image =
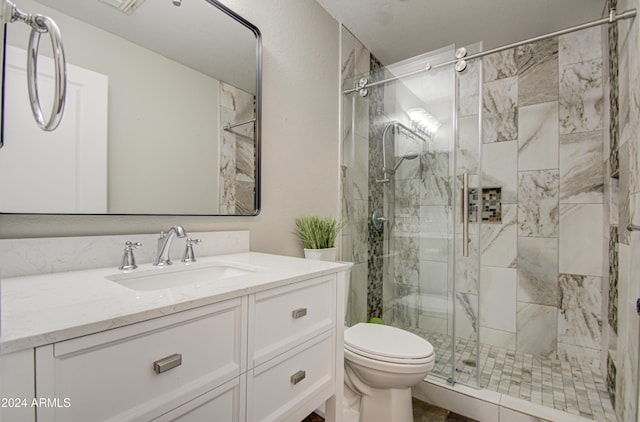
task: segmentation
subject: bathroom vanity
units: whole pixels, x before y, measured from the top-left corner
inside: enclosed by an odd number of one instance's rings
[[[116,420],[121,421],[196,421],[209,420],[232,421],[298,421],[327,401],[327,420],[341,420],[343,377],[343,317],[344,285],[351,264],[322,262],[250,252],[198,257],[197,262],[187,265],[178,261],[163,269],[144,263],[138,269],[124,272],[112,267],[10,277],[2,280],[1,398],[0,419],[17,421],[54,421]]]

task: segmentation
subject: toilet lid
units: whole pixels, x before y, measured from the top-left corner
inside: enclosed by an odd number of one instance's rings
[[[426,340],[410,332],[394,327],[378,324],[360,323],[344,331],[344,339],[345,345],[355,352],[363,352],[366,354],[384,357],[404,359],[423,359],[429,357],[434,353],[433,346]]]

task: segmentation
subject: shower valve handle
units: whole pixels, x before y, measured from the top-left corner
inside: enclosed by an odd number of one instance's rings
[[[375,210],[372,215],[372,221],[375,229],[380,230],[385,222],[387,222],[390,220],[384,216],[381,210]]]

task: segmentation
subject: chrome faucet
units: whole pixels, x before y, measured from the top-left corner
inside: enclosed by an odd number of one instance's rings
[[[161,232],[158,241],[158,245],[156,259],[153,265],[158,266],[171,265],[172,263],[169,256],[170,249],[173,238],[177,235],[178,237],[182,238],[186,236],[186,233],[183,227],[179,225],[175,225],[171,227],[167,233]]]

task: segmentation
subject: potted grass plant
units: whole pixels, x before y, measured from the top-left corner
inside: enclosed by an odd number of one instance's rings
[[[343,227],[343,223],[332,217],[323,217],[313,215],[309,216],[301,217],[295,220],[296,229],[294,233],[297,237],[303,241],[304,247],[305,257],[309,259],[314,259],[326,261],[335,261],[336,255],[335,241],[340,231]]]

